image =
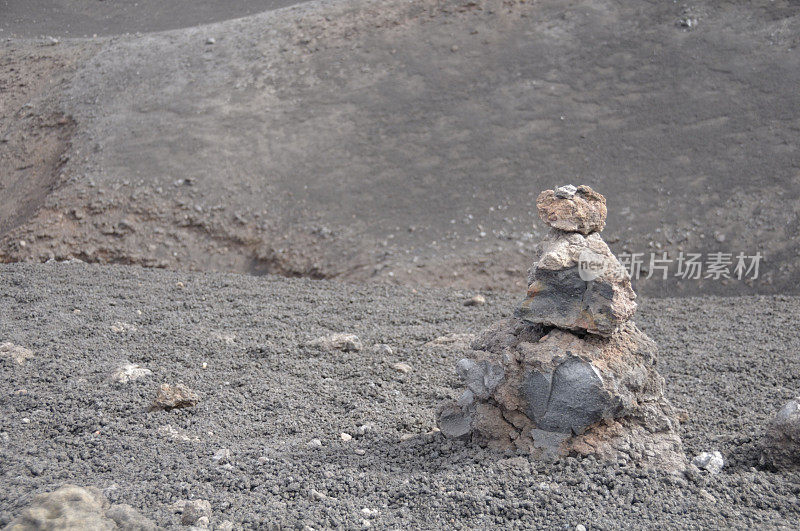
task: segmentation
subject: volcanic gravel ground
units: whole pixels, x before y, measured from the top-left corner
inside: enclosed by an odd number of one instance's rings
[[[425,346],[426,342],[451,333],[473,333],[509,314],[519,296],[488,294],[486,306],[464,307],[463,301],[470,293],[225,274],[196,274],[77,264],[15,265],[0,266],[0,338],[32,349],[36,356],[19,366],[7,359],[0,361],[0,525],[7,523],[36,495],[66,483],[98,486],[114,502],[129,503],[163,527],[180,525],[170,505],[182,498],[208,499],[213,507],[212,526],[228,520],[246,528],[267,526],[360,528],[370,521],[373,528],[470,528],[532,526],[605,528],[670,526],[753,527],[798,525],[800,476],[757,468],[757,442],[769,417],[800,389],[797,331],[800,297],[703,298],[643,300],[637,321],[661,346],[660,370],[666,378],[669,398],[689,415],[683,434],[689,458],[704,450],[720,449],[727,462],[721,474],[668,475],[573,458],[541,463],[522,456],[503,456],[432,432],[436,406],[459,391],[454,365],[464,351],[463,345]],[[183,382],[202,395],[200,403],[191,409],[147,412],[161,382]],[[322,352],[302,345],[308,340],[334,332],[356,333],[365,345],[361,352]],[[128,384],[110,383],[109,374],[127,360],[152,369],[152,375]],[[231,450],[229,462],[216,463],[211,456],[222,447]],[[414,367],[407,375],[394,370],[391,364],[402,361]],[[394,354],[376,354],[375,344],[390,344]],[[375,428],[359,436],[358,427],[370,422]],[[320,447],[307,446],[314,437],[323,441]],[[350,442],[341,439],[342,431],[354,435]]]

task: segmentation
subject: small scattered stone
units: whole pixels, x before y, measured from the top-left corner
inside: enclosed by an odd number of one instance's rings
[[[137,364],[130,363],[126,363],[113,372],[111,376],[112,381],[122,384],[134,381],[152,374],[152,371]]]
[[[554,194],[556,198],[570,199],[574,196],[578,189],[573,185],[565,185],[555,189]]]
[[[327,495],[312,488],[312,489],[309,490],[309,496],[312,500],[317,501],[323,501],[329,498],[328,497]]]
[[[384,344],[378,344],[373,347],[373,352],[378,356],[385,357],[389,357],[393,355],[393,350],[390,345]]]
[[[111,331],[117,333],[136,332],[137,328],[132,325],[120,321],[116,321],[115,323],[111,325]]]
[[[354,450],[354,453],[360,456],[362,456],[366,454],[366,450],[359,448],[358,448]]]
[[[340,435],[342,441],[347,442],[352,440],[352,436],[349,434],[345,432],[342,432]]]
[[[172,385],[165,383],[159,387],[159,390],[156,397],[150,409],[155,410],[159,409],[168,410],[195,406],[199,401],[199,396],[193,391],[183,384]]]
[[[720,472],[724,465],[723,457],[719,451],[714,451],[712,452],[704,452],[695,457],[692,461],[692,464],[699,468],[707,471],[711,474],[716,474]]]
[[[345,352],[357,352],[362,350],[363,346],[360,339],[356,335],[343,333],[336,333],[329,336],[321,337],[309,342],[307,346],[318,348],[325,350],[339,350]]]
[[[365,434],[370,432],[374,430],[375,426],[376,425],[372,422],[368,422],[361,425],[357,427],[356,434],[359,436],[364,436]]]
[[[197,442],[200,440],[198,436],[191,435],[187,432],[181,429],[176,429],[171,425],[167,424],[167,425],[160,426],[157,430],[160,435],[176,440],[187,442]]]
[[[322,447],[322,442],[321,440],[317,438],[313,438],[305,445],[309,448],[317,448]]]
[[[216,43],[216,41],[214,37],[209,37],[208,39],[207,37],[206,44],[208,45],[212,45]]]
[[[479,294],[472,297],[463,303],[466,306],[480,306],[486,304],[486,298],[482,295]]]
[[[212,461],[213,461],[217,464],[224,464],[230,460],[231,454],[230,450],[226,448],[221,448],[214,453],[212,457]]]
[[[9,342],[0,343],[0,358],[5,358],[13,360],[18,365],[22,365],[29,359],[34,358],[34,353],[29,349]]]
[[[796,397],[785,404],[778,412],[768,425],[764,438],[761,443],[761,453],[760,460],[761,464],[777,469],[795,469],[800,468],[800,397]]]
[[[392,368],[398,372],[405,374],[406,374],[412,371],[414,369],[409,364],[402,362],[399,362],[392,364]]]
[[[205,523],[207,525],[207,521],[211,518],[212,510],[210,502],[206,500],[198,499],[193,500],[180,500],[173,505],[174,510],[181,513],[181,523],[188,526],[201,524]],[[200,522],[205,517],[206,522]]]

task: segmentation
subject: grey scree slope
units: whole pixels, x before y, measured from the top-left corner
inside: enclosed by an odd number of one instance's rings
[[[464,348],[422,346],[439,335],[479,331],[515,304],[518,295],[490,295],[485,306],[463,307],[464,293],[440,290],[409,291],[404,288],[224,274],[199,274],[67,264],[29,265],[0,266],[0,339],[32,348],[36,356],[20,366],[0,361],[0,525],[6,523],[37,495],[67,482],[103,488],[113,503],[129,503],[161,526],[178,526],[179,518],[169,506],[181,497],[209,499],[213,509],[212,525],[228,519],[246,528],[267,525],[361,528],[364,508],[376,509],[372,527],[586,526],[592,528],[701,525],[710,527],[795,526],[800,516],[800,476],[758,470],[756,444],[770,415],[798,392],[800,299],[793,297],[643,299],[637,322],[661,347],[660,368],[672,404],[689,412],[682,436],[690,457],[704,450],[720,449],[727,461],[720,475],[673,476],[571,458],[549,463],[500,455],[432,433],[436,405],[459,392],[460,384],[453,369]],[[146,412],[160,382],[184,382],[203,396],[197,407],[169,412]],[[339,330],[359,334],[366,348],[361,352],[322,353],[300,346],[311,338]],[[108,374],[126,360],[151,368],[153,375],[121,386],[108,382]],[[338,435],[371,421],[376,427],[346,443]],[[216,465],[210,457],[221,447],[231,450],[230,467]],[[370,350],[375,343],[390,343],[395,353],[382,357]],[[397,360],[409,363],[414,370],[404,375],[390,368]],[[166,424],[191,439],[183,442],[164,434]],[[328,495],[327,499],[312,500],[311,488]],[[318,449],[305,445],[314,437],[324,442]],[[127,331],[111,331],[118,320]]]

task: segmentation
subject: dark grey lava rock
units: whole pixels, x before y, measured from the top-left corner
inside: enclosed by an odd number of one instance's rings
[[[605,336],[610,336],[619,325],[632,317],[636,309],[635,294],[632,289],[628,274],[598,234],[585,235],[552,230],[537,246],[533,264],[529,271],[527,297],[514,313],[517,317],[527,322]]]
[[[540,429],[553,432],[582,434],[589,426],[606,418],[613,418],[620,403],[604,388],[601,373],[595,366],[576,357],[571,356],[558,365],[552,373],[535,371],[530,371],[523,383],[521,391],[529,407],[526,413]]]
[[[800,396],[791,400],[782,407],[769,425],[766,433],[762,442],[762,451],[760,459],[761,464],[777,469],[795,469],[800,468]]]

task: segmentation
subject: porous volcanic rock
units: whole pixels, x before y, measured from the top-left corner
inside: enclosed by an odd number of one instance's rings
[[[529,270],[527,297],[516,311],[516,316],[524,321],[605,336],[611,335],[617,326],[631,317],[636,309],[635,294],[631,286],[630,277],[598,233],[585,235],[553,230],[536,246],[533,266]]]
[[[769,424],[762,443],[762,453],[760,459],[761,464],[777,469],[800,469],[800,396],[791,400],[783,406]]]
[[[528,297],[513,317],[494,324],[471,343],[468,356],[458,362],[456,369],[466,388],[458,399],[439,408],[438,426],[446,436],[467,438],[501,451],[541,455],[593,455],[603,459],[638,463],[667,470],[682,470],[686,466],[676,413],[663,395],[664,380],[656,371],[657,349],[655,343],[630,320],[636,308],[629,277],[597,233],[585,234],[553,230],[539,245],[535,263],[531,269]],[[574,190],[564,186],[552,194],[569,194]]]
[[[92,487],[81,487],[67,484],[54,491],[36,496],[30,506],[22,511],[19,517],[10,523],[5,529],[16,531],[26,531],[60,529],[89,530],[111,530],[120,529],[145,531],[158,529],[155,525],[127,504],[110,504],[99,489]]]
[[[158,409],[168,410],[195,406],[199,401],[199,396],[184,384],[179,384],[171,385],[164,382],[159,388],[158,392],[151,406],[151,410],[160,410]]]
[[[18,365],[24,365],[27,360],[34,357],[33,351],[24,347],[8,342],[0,343],[0,359],[5,358],[13,360]]]
[[[602,231],[605,225],[607,211],[605,198],[588,186],[583,185],[577,187],[566,185],[553,190],[543,191],[538,197],[536,202],[540,218],[547,224],[556,229],[571,232],[578,232],[585,235]]]
[[[335,333],[328,336],[320,337],[314,340],[310,341],[307,346],[328,351],[358,352],[362,350],[363,346],[361,340],[355,334],[339,333]]]

